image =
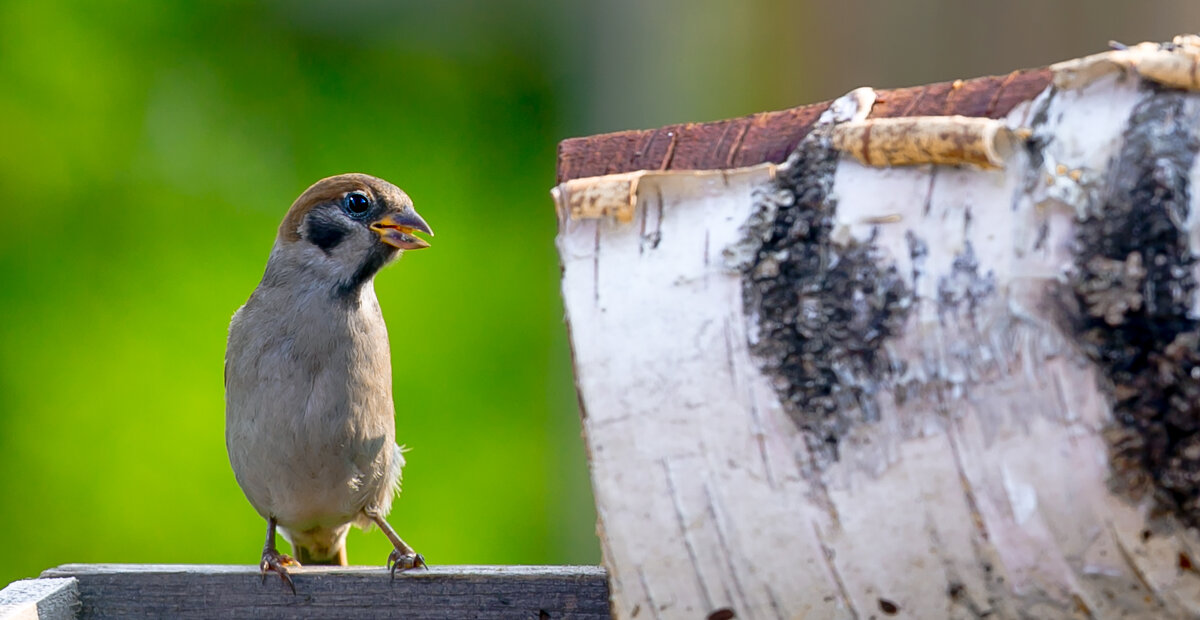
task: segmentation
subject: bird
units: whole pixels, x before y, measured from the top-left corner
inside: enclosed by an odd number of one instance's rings
[[[351,524],[365,530],[377,525],[395,546],[386,563],[393,579],[396,572],[426,566],[424,558],[400,538],[386,520],[399,486],[404,457],[395,439],[395,414],[388,332],[373,285],[377,273],[407,250],[425,249],[430,244],[413,233],[434,234],[404,191],[384,180],[358,172],[327,177],[310,186],[295,200],[281,222],[260,283],[233,316],[229,328],[225,361],[226,447],[235,478],[252,506],[267,522],[267,534],[259,565],[263,582],[272,571],[295,593],[288,567],[310,564],[347,564],[345,540]],[[295,558],[277,551],[276,529],[291,543]]]

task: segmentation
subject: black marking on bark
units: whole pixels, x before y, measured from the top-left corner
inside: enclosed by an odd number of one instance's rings
[[[923,215],[927,215],[931,212],[934,187],[938,169],[938,166],[933,166],[930,171],[929,181],[926,192],[925,200],[923,204]]]
[[[1024,141],[1029,159],[1028,168],[1035,177],[1044,164],[1044,150],[1048,143],[1053,139],[1052,135],[1036,132],[1030,138]],[[1041,128],[1047,124],[1049,109],[1057,94],[1057,88],[1052,85],[1049,91],[1039,99],[1029,124],[1030,127]]]
[[[1161,90],[1135,107],[1123,137],[1123,146],[1112,167],[1109,183],[1099,204],[1078,224],[1075,272],[1070,283],[1075,304],[1074,329],[1081,346],[1104,373],[1112,386],[1114,425],[1104,432],[1109,447],[1112,490],[1136,501],[1151,493],[1157,513],[1170,512],[1189,525],[1200,526],[1200,326],[1189,311],[1197,289],[1185,223],[1191,199],[1189,177],[1200,143],[1195,130],[1200,118],[1196,105],[1181,92]]]
[[[913,299],[896,267],[885,265],[884,257],[872,241],[837,243],[832,240],[837,205],[829,197],[838,158],[830,143],[831,125],[814,128],[781,167],[771,189],[757,194],[755,211],[744,226],[752,246],[741,267],[745,310],[753,319],[751,345],[791,419],[804,431],[818,465],[837,459],[838,443],[854,423],[879,419],[876,391],[893,373],[882,347],[885,340],[900,331]]]
[[[1033,250],[1038,251],[1043,250],[1049,234],[1049,220],[1044,219],[1040,222],[1033,247]]]
[[[913,288],[916,289],[919,285],[919,278],[925,271],[925,261],[929,253],[927,244],[910,229],[905,233],[905,237],[909,250],[911,266],[911,280]]]
[[[656,186],[656,195],[657,199],[656,208],[656,223],[655,230],[651,235],[649,239],[651,245],[651,249],[656,249],[661,241],[662,237],[662,227],[664,211],[664,201],[660,184]]]
[[[955,257],[949,275],[942,276],[938,281],[937,307],[940,321],[945,324],[946,315],[950,314],[956,318],[965,301],[967,308],[967,317],[973,324],[976,310],[983,299],[993,294],[995,290],[995,278],[991,270],[984,275],[979,274],[979,264],[970,241],[966,241],[963,251]]]

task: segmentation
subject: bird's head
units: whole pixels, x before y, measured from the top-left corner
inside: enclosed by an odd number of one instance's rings
[[[296,199],[281,224],[268,268],[282,271],[274,275],[288,279],[312,280],[316,284],[331,284],[338,295],[353,293],[369,282],[382,267],[397,257],[401,251],[427,248],[430,244],[413,234],[418,231],[433,236],[431,228],[415,210],[409,196],[391,183],[369,175],[353,173],[325,178],[312,185]]]

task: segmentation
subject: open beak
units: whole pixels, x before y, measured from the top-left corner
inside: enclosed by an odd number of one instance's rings
[[[429,243],[413,235],[414,232],[421,232],[433,236],[433,232],[427,223],[410,206],[401,211],[387,213],[384,217],[370,225],[371,229],[379,235],[382,242],[402,250],[415,250],[429,247]]]

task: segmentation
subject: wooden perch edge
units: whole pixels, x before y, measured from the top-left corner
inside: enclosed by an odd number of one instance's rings
[[[589,177],[643,170],[713,170],[783,162],[809,132],[819,117],[830,105],[829,101],[773,112],[767,112],[717,122],[678,124],[651,130],[634,130],[563,140],[558,147],[557,182]],[[1033,99],[1051,83],[1053,74],[1049,67],[1016,71],[1004,76],[990,76],[915,87],[877,91],[877,99],[868,119],[915,116],[960,116],[992,118],[1003,117],[1019,104]]]
[[[429,570],[404,573],[392,581],[386,569],[373,567],[306,567],[292,570],[298,594],[293,595],[271,574],[263,584],[256,566],[85,564],[68,564],[45,571],[40,578],[15,582],[0,592],[0,619],[33,618],[56,620],[71,618],[195,618],[230,617],[281,618],[332,617],[347,619],[390,617],[419,618],[609,618],[608,590],[603,568],[592,566],[435,566]]]

